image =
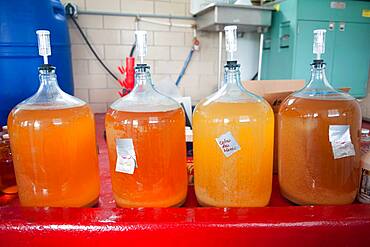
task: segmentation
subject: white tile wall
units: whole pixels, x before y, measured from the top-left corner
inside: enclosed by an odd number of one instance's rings
[[[90,10],[99,11],[105,11],[109,12],[112,11],[119,11],[120,9],[120,0],[85,0],[86,9]]]
[[[118,98],[119,85],[103,68],[90,51],[72,22],[69,23],[73,57],[73,66],[76,96],[89,102],[95,112],[105,112],[111,103]],[[148,31],[148,55],[146,61],[150,65],[154,81],[169,80],[175,82],[192,45],[193,33],[191,28],[172,27],[139,21],[139,29]],[[125,58],[128,54],[134,41],[135,17],[125,17],[94,15],[79,15],[78,22],[98,53],[109,68],[119,77],[117,66],[124,64]],[[192,96],[195,103],[215,91],[217,83],[216,73],[215,69],[217,64],[217,34],[197,32],[201,43],[201,50],[194,53],[191,63],[179,87],[180,93]],[[72,2],[78,5],[79,9],[95,11],[111,12],[168,14],[174,15],[189,16],[190,0],[68,0],[61,0],[65,3]],[[189,24],[196,24],[191,20],[170,20],[174,23]],[[146,19],[164,22],[169,22],[169,19],[156,19],[148,18]]]
[[[131,49],[131,46],[127,45],[110,45],[106,44],[105,47],[104,52],[105,50],[105,58],[110,59],[121,59],[125,58],[126,54],[130,54],[129,53]]]
[[[154,12],[154,1],[138,0],[121,0],[121,12],[140,13],[153,14]]]
[[[73,44],[72,42],[72,49],[71,47],[72,53],[72,58],[73,60],[82,59],[92,59],[96,58],[94,56],[85,44]],[[94,48],[98,55],[102,58],[104,58],[104,46],[102,45],[93,45]]]
[[[168,46],[160,46],[162,47],[156,46],[148,46],[148,50],[147,59],[156,60],[169,60],[170,56],[170,47]],[[152,67],[154,64],[151,64]],[[153,71],[153,67],[152,68]]]
[[[111,102],[119,98],[119,96],[116,89],[113,89],[105,88],[103,89],[91,89],[89,92],[90,101],[92,102],[101,103]]]
[[[107,104],[105,103],[89,103],[89,104],[91,107],[93,111],[93,112],[98,113],[105,113],[107,110]]]
[[[171,1],[172,2],[154,1],[155,7],[155,13],[158,14],[167,14],[184,16],[186,13],[186,3],[179,3]]]
[[[86,45],[73,23],[69,23],[72,48],[73,67],[76,96],[89,102],[95,112],[105,112],[110,104],[119,97],[117,93],[119,86],[115,80],[103,69]],[[170,79],[175,83],[184,61],[192,45],[193,33],[191,28],[172,27],[139,21],[138,28],[148,31],[148,54],[146,62],[150,64],[154,81],[166,80]],[[134,40],[135,18],[131,17],[104,16],[98,15],[79,15],[78,21],[99,55],[110,69],[118,76],[117,66],[123,64]],[[198,32],[198,37],[201,43],[201,49],[193,54],[193,58],[179,87],[180,92],[184,95],[192,97],[194,103],[215,91],[217,86],[218,33]],[[180,15],[190,16],[190,0],[61,0],[65,3],[70,2],[76,3],[80,9],[95,11],[120,12],[140,14],[145,13]],[[252,51],[245,52],[249,59],[244,62],[242,69],[249,69],[248,74],[255,74],[257,53],[256,44],[258,37],[253,34],[247,34],[244,43],[252,43]],[[363,115],[370,117],[370,96],[360,102]],[[171,20],[173,23],[194,24],[193,20]],[[146,18],[153,21],[169,22],[170,20]]]
[[[98,15],[80,15],[78,18],[78,22],[81,27],[86,28],[103,28],[103,17]],[[71,22],[70,26],[73,26],[74,29],[74,26]]]
[[[155,32],[154,35],[154,45],[159,46],[167,45],[176,46],[184,46],[184,42],[185,36],[183,32]]]
[[[87,32],[87,36],[91,42],[91,43],[96,44],[120,44],[120,37],[121,35],[120,30],[100,29],[88,29]]]
[[[134,18],[130,17],[110,16],[105,16],[103,17],[104,23],[104,28],[113,29],[130,30],[134,30],[135,28],[135,23]]]
[[[87,75],[74,75],[75,90],[76,89],[97,89],[95,88],[103,89],[107,87],[107,81],[105,75],[95,75],[89,74]]]

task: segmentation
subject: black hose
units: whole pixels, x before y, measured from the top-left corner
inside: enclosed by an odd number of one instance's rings
[[[79,31],[81,35],[90,49],[91,51],[99,62],[110,75],[117,81],[118,81],[118,77],[107,67],[98,55],[92,46],[81,28],[75,18],[71,15],[70,16],[71,18],[74,23]]]
[[[129,56],[132,57],[136,48],[136,42],[134,42],[131,49],[130,54]]]

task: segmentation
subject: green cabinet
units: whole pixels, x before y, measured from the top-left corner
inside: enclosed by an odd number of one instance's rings
[[[367,86],[369,70],[370,52],[370,19],[366,11],[370,11],[370,2],[358,1],[299,0],[286,0],[280,4],[280,11],[274,13],[272,20],[272,27],[265,36],[263,54],[262,75],[262,79],[303,79],[308,81],[310,77],[310,64],[313,59],[312,46],[314,29],[326,29],[326,51],[323,57],[327,65],[327,75],[329,80],[336,88],[347,87],[351,88],[350,93],[356,97],[363,97],[367,96]]]
[[[343,23],[344,27],[344,31],[338,31],[335,33],[334,46],[336,50],[332,62],[332,68],[331,79],[336,87],[351,87],[348,85],[353,85],[351,90],[353,95],[362,97],[367,95],[367,88],[370,53],[370,26],[362,23]]]
[[[331,79],[330,75],[332,74],[333,68],[333,58],[334,46],[333,48],[334,40],[334,31],[329,31],[328,25],[336,25],[332,23],[328,23],[324,21],[298,21],[297,38],[297,51],[295,54],[295,63],[294,69],[292,74],[293,78],[299,78],[304,79],[308,81],[310,77],[310,65],[313,61],[314,55],[312,51],[313,47],[313,30],[318,29],[327,29],[326,35],[325,54],[322,56],[325,62],[327,63],[326,72],[328,79]],[[332,80],[329,81],[334,84]]]

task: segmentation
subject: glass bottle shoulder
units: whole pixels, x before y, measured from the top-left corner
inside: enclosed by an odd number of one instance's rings
[[[348,113],[356,113],[356,115],[360,114],[361,110],[359,104],[356,99],[351,96],[344,93],[339,93],[339,95],[332,97],[329,96],[325,97],[301,97],[301,94],[294,93],[287,97],[281,105],[279,111],[279,116],[295,116],[307,118],[308,117],[312,117],[316,118],[322,116],[332,118],[343,116],[349,116]]]
[[[162,94],[155,89],[151,78],[150,67],[145,64],[138,64],[135,69],[135,86],[132,91],[132,92],[125,96],[116,100],[116,101],[111,104],[110,108],[115,111],[138,112],[164,112],[174,110],[181,108],[180,104],[175,100],[167,96]]]
[[[16,105],[15,109],[32,110],[54,110],[70,108],[78,107],[87,106],[86,102],[78,98],[68,94],[62,91],[61,91],[56,94],[50,97],[43,97],[42,95],[36,94]]]
[[[338,91],[332,88],[311,88],[306,86],[300,90],[295,92],[291,94],[291,96],[296,97],[315,100],[354,100],[356,99],[349,94],[344,92],[342,92]]]
[[[152,90],[146,90],[142,92],[138,92],[134,91],[127,95],[123,97],[116,100],[110,107],[111,109],[119,111],[136,112],[163,112],[175,110],[181,108],[180,104],[175,100],[170,97],[162,94],[153,88]]]
[[[94,126],[94,116],[90,108],[87,104],[83,104],[85,105],[80,106],[61,108],[58,109],[54,108],[41,109],[33,108],[14,108],[10,113],[8,119],[8,126],[16,126],[25,127],[37,130],[41,130],[43,128],[47,128],[53,126],[62,128],[67,127],[74,128],[78,127],[77,123],[81,124],[85,126]]]
[[[80,107],[87,104],[82,100],[66,93],[59,87],[56,74],[55,73],[55,67],[48,65],[44,65],[39,68],[39,75],[40,85],[36,93],[30,97],[20,103],[15,107],[16,109],[37,110],[42,110],[63,109],[67,108]]]
[[[200,102],[196,107],[193,117],[194,128],[202,123],[206,123],[206,125],[211,126],[215,125],[222,126],[242,126],[240,125],[246,126],[252,124],[259,123],[263,125],[268,124],[268,125],[273,124],[274,120],[274,114],[270,106],[265,100],[261,101],[237,102],[216,102],[218,101],[208,103],[204,101]]]
[[[354,97],[344,92],[339,91],[332,86],[327,79],[325,70],[326,66],[323,60],[315,60],[311,65],[311,77],[309,83],[302,89],[290,95],[283,103],[280,108],[279,115],[300,116],[306,118],[315,117],[313,118],[324,117],[332,119],[342,116],[348,118],[350,112],[355,112],[358,116],[360,113],[360,108],[358,103]]]
[[[239,109],[238,111],[245,113],[249,111],[272,112],[271,108],[267,101],[260,96],[254,94],[239,86],[236,88],[230,89],[229,85],[224,85],[220,90],[204,99],[199,102],[196,107],[195,112],[211,110],[211,109],[216,108],[222,109],[226,114],[228,111],[232,112],[237,110],[235,109]]]
[[[300,90],[293,93],[292,96],[297,97],[308,99],[316,100],[341,101],[356,100],[352,96],[345,92],[339,91],[332,86],[326,77],[326,64],[321,60],[315,60],[311,65],[311,77],[309,83],[304,87]]]

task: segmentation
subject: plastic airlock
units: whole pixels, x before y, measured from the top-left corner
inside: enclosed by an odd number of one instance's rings
[[[325,38],[326,30],[324,29],[318,29],[313,31],[314,35],[313,49],[313,53],[316,54],[316,60],[322,60],[321,55],[325,53]]]
[[[225,38],[226,42],[227,60],[230,61],[235,61],[234,54],[237,50],[237,26],[233,25],[234,26],[227,26],[224,28],[225,32]]]
[[[147,54],[147,32],[145,31],[135,31],[136,45],[137,53],[140,59],[140,64],[144,64],[144,58]]]
[[[199,203],[205,206],[230,207],[258,207],[267,205],[271,194],[274,128],[274,117],[272,109],[264,99],[249,92],[243,86],[240,79],[240,67],[234,56],[237,49],[237,26],[225,26],[225,41],[228,57],[224,74],[224,85],[215,93],[204,99],[196,106],[193,116],[193,133],[194,177],[195,192]],[[244,142],[246,134],[249,140]]]
[[[55,67],[48,64],[48,56],[51,55],[50,34],[49,30],[37,30],[37,34],[39,49],[39,55],[43,57],[44,64],[39,67],[39,73],[40,87],[34,95],[15,106],[9,115],[8,122],[11,148],[18,188],[18,193],[21,205],[31,207],[83,207],[95,205],[98,200],[100,191],[98,163],[96,148],[94,117],[89,106],[85,102],[62,91],[58,85]]]
[[[48,64],[48,56],[52,55],[51,54],[50,39],[50,32],[47,30],[37,30],[36,32],[38,39],[38,43],[39,55],[43,57],[44,64]]]

